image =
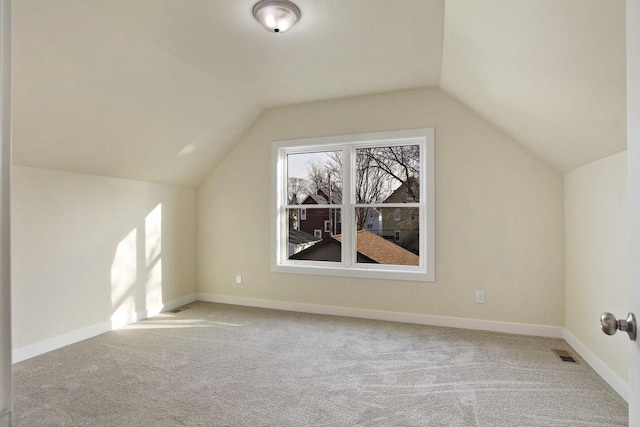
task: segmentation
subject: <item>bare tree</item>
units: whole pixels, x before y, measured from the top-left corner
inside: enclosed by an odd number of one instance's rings
[[[317,194],[320,189],[332,199],[328,203],[341,203],[342,199],[342,161],[340,152],[328,152],[329,160],[321,163],[315,163],[310,166],[308,173],[308,184],[309,188],[313,194]]]
[[[382,202],[396,189],[402,185],[406,185],[408,194],[415,201],[419,201],[419,195],[417,185],[411,185],[410,180],[418,178],[420,173],[420,157],[419,146],[415,145],[398,146],[367,148],[358,150],[358,168],[357,175],[363,175],[362,181],[365,186],[373,186],[373,191],[369,192],[369,197],[364,198],[361,203]],[[363,182],[372,179],[372,183]],[[385,189],[384,183],[388,184]]]
[[[308,193],[308,185],[307,180],[300,178],[288,178],[287,199],[287,205],[294,205],[301,204]],[[288,209],[288,227],[291,229],[299,229],[299,209]]]
[[[408,145],[404,146],[376,147],[356,149],[356,181],[355,190],[357,203],[367,204],[376,203],[384,203],[390,195],[400,187],[404,185],[411,200],[419,201],[419,192],[415,180],[419,175],[420,169],[419,146],[415,145]],[[359,214],[356,220],[359,229],[364,228],[369,216],[375,212],[373,207],[359,209]]]
[[[307,180],[302,178],[288,178],[287,203],[290,205],[300,204],[304,199],[304,198],[309,192],[309,188]]]
[[[324,165],[320,163],[314,163],[309,166],[307,177],[308,185],[311,194],[317,194],[318,190],[322,190],[328,188],[328,173]]]
[[[398,146],[359,148],[356,151],[355,198],[357,203],[363,204],[382,203],[395,191],[402,186],[406,187],[409,200],[419,201],[419,188],[417,184],[420,171],[420,149],[418,145],[402,145]],[[333,202],[342,200],[342,155],[340,151],[326,153],[328,157],[326,161],[312,164],[308,169],[307,188],[310,194],[317,194],[320,189],[331,198]],[[368,218],[374,212],[372,206],[358,209],[357,225],[359,230],[364,228]]]

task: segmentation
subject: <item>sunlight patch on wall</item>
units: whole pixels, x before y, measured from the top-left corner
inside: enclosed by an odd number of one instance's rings
[[[154,315],[160,312],[163,308],[162,287],[162,260],[159,258],[148,273],[146,281],[146,307],[149,315]]]
[[[134,291],[137,278],[137,229],[133,229],[118,245],[115,254],[111,269],[111,300],[114,311],[111,317],[112,327],[118,327],[135,320],[135,298]]]
[[[113,312],[111,319],[112,328],[119,328],[143,318],[156,315],[163,310],[162,245],[162,205],[158,204],[125,238],[117,245],[111,269],[111,300]]]
[[[147,274],[145,286],[146,294],[146,307],[150,315],[154,315],[161,311],[163,302],[162,287],[162,261],[161,257],[162,247],[162,205],[158,204],[151,213],[149,213],[145,219],[145,248],[146,268]]]
[[[145,247],[146,263],[148,268],[161,254],[162,232],[162,207],[160,203],[150,212],[145,219]]]

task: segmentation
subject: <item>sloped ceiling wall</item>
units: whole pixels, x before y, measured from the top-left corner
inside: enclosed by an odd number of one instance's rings
[[[585,164],[622,150],[626,147],[625,60],[625,2],[621,0],[606,1],[594,0],[448,0],[446,4],[443,58],[441,87],[462,101],[562,172],[567,172]]]
[[[254,0],[18,0],[14,2],[14,164],[196,187],[266,108],[302,102],[439,85],[562,172],[621,150],[625,148],[624,25],[624,0],[446,0],[405,0],[391,5],[387,0],[296,0],[304,16],[289,34],[268,34],[250,16]]]
[[[117,22],[88,8],[81,0],[27,0],[15,2],[14,11],[15,44],[14,49],[13,122],[14,162],[21,165],[56,169],[195,187],[209,173],[213,164],[223,157],[231,143],[246,131],[263,110],[257,103],[230,89],[211,75],[176,57],[165,49],[148,42]]]

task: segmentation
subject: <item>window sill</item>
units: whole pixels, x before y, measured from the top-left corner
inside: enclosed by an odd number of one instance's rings
[[[328,265],[332,263],[321,263],[324,265],[301,265],[281,264],[272,266],[272,272],[280,273],[340,277],[407,281],[430,282],[435,282],[434,275],[429,273],[423,269],[417,268],[402,270],[390,268],[352,267],[339,267]]]

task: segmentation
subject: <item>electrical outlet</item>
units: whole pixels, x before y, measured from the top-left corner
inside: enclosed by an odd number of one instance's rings
[[[485,302],[485,292],[480,290],[476,291],[476,303],[480,304],[484,304]]]
[[[235,282],[237,286],[238,285],[242,284],[242,278],[241,274],[236,274],[235,278]]]

